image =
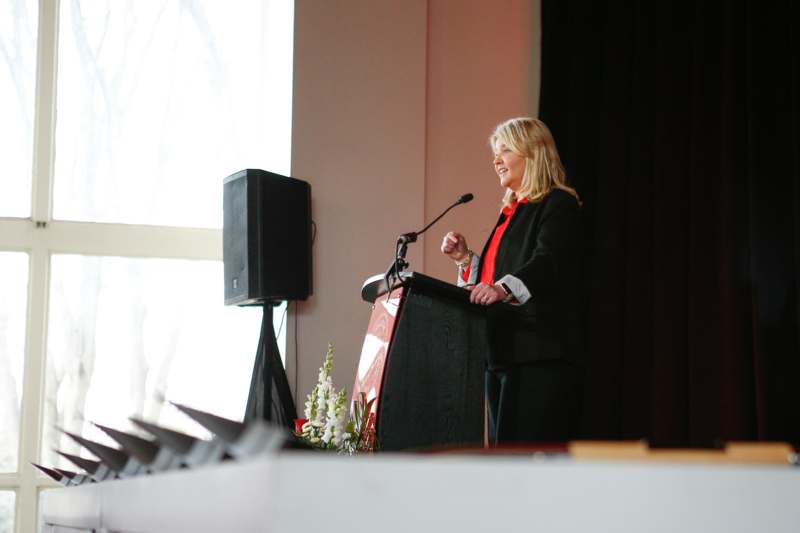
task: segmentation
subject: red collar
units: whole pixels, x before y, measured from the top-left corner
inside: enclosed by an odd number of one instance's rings
[[[519,204],[526,204],[530,202],[526,196],[520,200],[514,200],[510,206],[504,206],[501,211],[504,215],[508,216],[514,213]]]

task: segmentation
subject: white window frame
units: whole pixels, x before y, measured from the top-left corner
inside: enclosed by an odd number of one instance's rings
[[[17,251],[29,254],[28,296],[17,472],[0,474],[0,490],[10,490],[16,493],[15,531],[19,533],[36,531],[40,489],[60,486],[31,467],[30,462],[39,462],[42,440],[42,413],[47,345],[50,270],[51,256],[57,253],[102,256],[204,260],[222,261],[222,230],[209,229],[61,221],[52,219],[53,164],[54,159],[57,59],[60,0],[39,0],[37,47],[37,64],[31,202],[31,219],[0,218],[0,251]],[[296,369],[296,345],[287,341],[284,357],[289,382],[294,384]],[[295,312],[286,312],[286,339],[294,339]]]

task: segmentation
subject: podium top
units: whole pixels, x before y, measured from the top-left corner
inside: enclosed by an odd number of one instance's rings
[[[399,281],[393,277],[391,290],[401,287],[410,287],[418,289],[426,293],[433,293],[453,300],[459,303],[472,306],[469,301],[469,291],[456,285],[413,271],[401,273]],[[362,286],[361,295],[363,300],[372,303],[378,298],[389,292],[384,274],[377,274],[367,279]],[[486,311],[491,310],[501,316],[525,321],[519,306],[498,302],[488,307],[484,306],[474,305],[476,310]]]
[[[363,300],[372,303],[378,298],[390,291],[402,286],[407,287],[413,286],[420,287],[424,287],[465,302],[469,302],[469,293],[467,290],[447,282],[416,272],[401,272],[400,279],[392,278],[392,284],[391,288],[387,287],[385,274],[377,274],[367,279],[362,286],[361,295]]]

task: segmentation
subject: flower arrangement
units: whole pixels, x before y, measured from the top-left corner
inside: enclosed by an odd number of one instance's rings
[[[329,344],[324,362],[319,372],[317,384],[308,396],[305,403],[304,418],[295,420],[295,435],[315,448],[333,450],[350,455],[361,452],[373,452],[377,447],[375,425],[375,413],[370,412],[375,399],[367,401],[366,394],[362,392],[354,401],[349,414],[347,408],[347,397],[346,388],[337,392],[333,385],[331,374],[333,362],[333,346]]]

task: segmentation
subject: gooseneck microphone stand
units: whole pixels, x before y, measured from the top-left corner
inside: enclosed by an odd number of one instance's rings
[[[394,258],[386,272],[384,278],[387,289],[391,291],[392,283],[400,281],[401,273],[407,269],[409,264],[406,258],[408,244],[412,243],[417,241],[419,235],[424,233],[447,213],[456,206],[469,202],[474,199],[474,194],[468,193],[461,196],[450,206],[431,222],[422,229],[418,231],[401,234],[396,241]]]

